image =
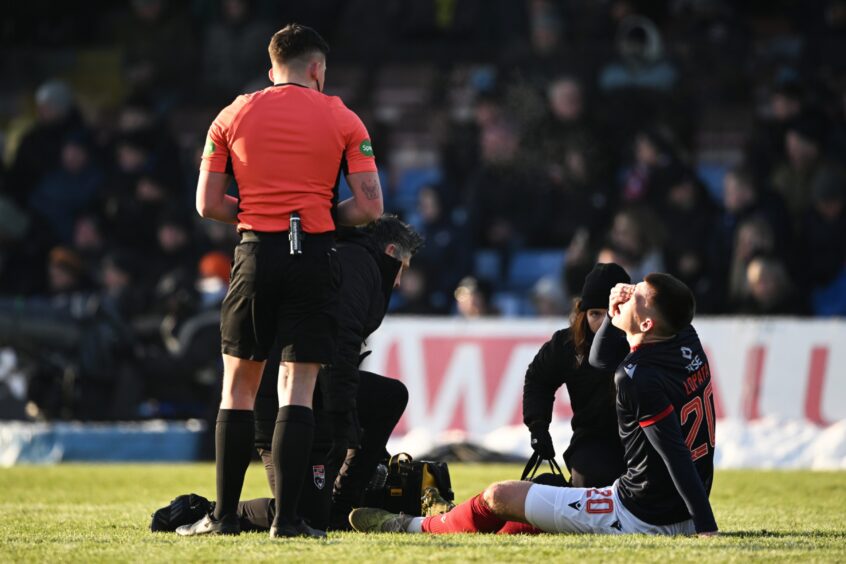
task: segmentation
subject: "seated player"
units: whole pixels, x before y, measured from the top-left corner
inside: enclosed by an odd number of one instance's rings
[[[530,431],[532,449],[543,459],[554,459],[555,449],[549,431],[555,394],[561,384],[566,385],[573,413],[571,423],[573,434],[568,447],[564,453],[564,461],[571,474],[571,485],[575,487],[597,487],[609,484],[625,472],[624,454],[617,429],[614,394],[614,367],[599,371],[589,365],[588,358],[594,335],[606,317],[609,292],[617,283],[630,283],[630,278],[623,268],[615,263],[596,265],[586,277],[580,298],[574,305],[569,327],[555,332],[550,340],[542,346],[526,372],[523,391],[523,419]]]
[[[392,514],[378,508],[361,508],[351,511],[349,521],[356,530],[370,532],[448,533],[500,531],[509,520],[529,524],[545,532],[572,532],[602,534],[642,533],[649,534],[715,534],[718,530],[708,498],[712,482],[715,422],[709,365],[696,333],[691,324],[696,305],[691,289],[669,274],[651,273],[639,285],[616,285],[609,298],[609,315],[595,337],[591,353],[592,365],[601,368],[619,363],[615,377],[619,431],[627,456],[627,472],[606,488],[565,488],[515,481],[496,483],[444,515],[424,518]],[[624,332],[630,351],[622,360],[619,355],[620,329]]]

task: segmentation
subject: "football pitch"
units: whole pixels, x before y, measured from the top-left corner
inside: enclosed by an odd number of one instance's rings
[[[174,534],[148,532],[149,514],[178,495],[192,491],[213,498],[214,469],[212,464],[181,465],[68,465],[0,469],[0,562],[190,562],[224,561],[309,562],[476,561],[484,562],[623,561],[664,562],[671,561],[784,561],[823,562],[846,561],[846,472],[718,471],[711,499],[723,536],[716,538],[658,538],[642,536],[603,537],[579,535],[551,535],[514,537],[491,535],[457,535],[443,536],[331,533],[327,541],[272,541],[264,534],[243,534],[239,537],[179,538]],[[492,481],[519,476],[518,466],[451,464],[451,472],[457,500],[464,500]],[[263,467],[254,464],[248,473],[244,498],[266,496]]]

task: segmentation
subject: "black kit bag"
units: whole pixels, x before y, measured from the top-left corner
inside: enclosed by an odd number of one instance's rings
[[[449,502],[454,501],[454,493],[452,489],[448,466],[447,462],[415,461],[408,453],[401,453],[391,457],[387,462],[387,473],[384,478],[384,483],[373,483],[365,490],[363,506],[382,508],[390,512],[416,516],[422,515],[421,499],[425,490],[430,487],[435,487],[443,499]]]
[[[179,496],[168,505],[157,510],[153,513],[150,528],[151,532],[174,532],[179,526],[193,524],[214,509],[214,503],[203,497],[193,493]]]
[[[544,461],[536,452],[533,452],[526,464],[520,478],[523,481],[530,481],[538,484],[562,487],[566,487],[570,486],[570,482],[564,475],[556,460],[553,458],[547,460],[550,468],[550,472],[537,475],[537,473]]]

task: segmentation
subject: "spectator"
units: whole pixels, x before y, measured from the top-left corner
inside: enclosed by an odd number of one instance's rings
[[[657,128],[643,129],[635,135],[633,145],[634,161],[633,165],[624,178],[622,200],[629,203],[640,202],[645,202],[657,205],[662,202],[672,177],[678,166],[677,152],[668,132]]]
[[[55,305],[62,305],[75,294],[79,294],[88,289],[89,284],[85,276],[85,268],[82,260],[77,253],[66,247],[55,247],[49,254],[47,271],[48,277],[48,292],[54,299]]]
[[[58,80],[51,80],[41,85],[35,93],[36,113],[36,123],[22,138],[16,151],[5,183],[7,192],[18,203],[24,205],[28,202],[32,190],[45,174],[57,168],[61,161],[62,148],[70,133],[83,129],[83,123],[75,103],[73,91],[66,83]]]
[[[773,186],[784,199],[791,217],[791,222],[795,232],[809,206],[810,200],[810,184],[819,166],[823,151],[823,142],[825,134],[825,124],[818,115],[806,115],[798,118],[788,125],[784,138],[787,160],[775,169],[772,180]]]
[[[540,224],[530,242],[531,246],[558,247],[567,246],[578,228],[586,226],[593,236],[597,236],[607,220],[611,197],[609,193],[610,181],[605,172],[609,167],[603,148],[595,133],[595,128],[586,115],[582,83],[573,76],[561,75],[552,82],[547,89],[548,111],[533,129],[533,134],[528,140],[529,150],[535,155],[545,173],[544,192],[540,197],[546,203],[539,217],[534,218]]]
[[[171,306],[165,305],[164,310],[186,305],[192,301],[195,289],[196,275],[196,266],[199,260],[198,249],[194,243],[190,227],[191,223],[187,216],[179,210],[171,209],[162,214],[156,229],[158,246],[156,261],[150,261],[151,283],[161,298],[175,299]]]
[[[535,316],[540,317],[558,317],[567,316],[568,310],[565,295],[557,277],[551,276],[544,276],[536,282],[531,291],[531,301]]]
[[[130,143],[144,151],[143,168],[148,171],[153,171],[166,185],[175,186],[180,182],[182,177],[179,147],[162,115],[156,112],[150,99],[142,95],[133,95],[119,109],[116,126],[117,143],[131,139]],[[193,184],[189,199],[188,204],[193,204]]]
[[[47,173],[38,183],[29,197],[29,208],[41,221],[51,229],[56,240],[63,244],[70,244],[73,239],[74,225],[78,216],[92,206],[99,195],[104,178],[103,172],[93,161],[88,140],[85,133],[80,131],[69,135],[65,140],[61,150],[60,165],[57,170]]]
[[[31,228],[31,218],[11,200],[0,196],[0,295],[35,294],[42,293],[45,281],[43,256],[41,252],[41,242],[29,232],[39,232]]]
[[[710,281],[708,259],[708,240],[714,225],[716,214],[716,207],[705,188],[692,171],[680,167],[668,183],[670,187],[666,194],[658,213],[661,223],[669,235],[664,246],[663,258],[666,270],[687,284],[697,294],[698,311],[704,311],[705,301],[700,298],[710,291]]]
[[[846,265],[846,181],[842,170],[829,165],[821,169],[816,175],[812,183],[811,196],[811,206],[806,214],[798,241],[796,273],[800,276],[803,290],[810,290],[829,285],[841,273]]]
[[[450,294],[460,279],[460,273],[469,271],[473,248],[467,240],[468,236],[465,212],[461,209],[455,209],[451,213],[444,209],[441,202],[441,191],[431,186],[423,186],[418,195],[417,216],[408,221],[426,241],[425,245],[419,250],[415,257],[415,264],[427,273],[429,299],[441,309],[446,310],[449,306]]]
[[[614,218],[609,238],[610,245],[618,260],[610,261],[619,263],[629,273],[633,281],[643,280],[647,273],[665,271],[660,249],[663,234],[658,231],[659,227],[653,213],[648,208],[629,208],[617,213]],[[603,260],[597,262],[609,262]]]
[[[505,250],[522,245],[527,233],[532,229],[532,190],[539,185],[537,177],[518,158],[520,136],[514,125],[506,121],[500,121],[483,127],[480,133],[482,164],[470,182],[469,199],[476,246],[496,248]]]
[[[789,278],[785,265],[778,259],[766,256],[757,256],[749,262],[745,273],[748,290],[738,313],[758,315],[807,315],[807,307],[805,302],[795,291]]]
[[[142,269],[138,259],[130,253],[123,251],[117,251],[105,256],[100,264],[99,278],[102,285],[102,296],[104,303],[124,321],[130,322],[136,317],[148,310],[148,295],[140,281]]]
[[[776,192],[760,190],[750,169],[743,167],[737,167],[726,174],[723,181],[723,208],[716,218],[709,241],[708,264],[713,283],[709,294],[706,298],[707,307],[713,306],[719,311],[725,311],[729,292],[728,290],[732,259],[737,238],[738,226],[750,219],[757,218],[767,223],[775,238],[775,248],[786,248],[791,234],[789,216],[780,196]]]
[[[219,251],[213,251],[206,254],[201,258],[198,270],[197,290],[200,297],[200,304],[202,308],[211,308],[220,305],[228,289],[230,277],[231,256]]]
[[[732,306],[732,310],[736,310],[749,293],[747,272],[750,261],[757,255],[762,254],[772,255],[776,250],[775,236],[769,223],[759,216],[755,216],[743,222],[737,230],[728,283],[728,299]]]
[[[639,15],[631,15],[621,22],[617,35],[617,44],[619,59],[605,66],[600,73],[599,84],[603,92],[625,89],[642,89],[660,91],[669,91],[676,87],[679,77],[678,72],[673,64],[665,58],[662,39],[659,30],[651,20]]]
[[[266,22],[255,18],[255,3],[251,0],[219,0],[221,19],[210,24],[206,30],[203,51],[203,64],[204,82],[210,90],[210,100],[216,103],[232,100],[234,93],[243,93],[247,84],[266,75],[266,52],[258,47],[266,42],[266,38],[272,35],[275,30]]]
[[[425,271],[414,264],[404,272],[400,288],[393,293],[389,310],[393,313],[407,315],[425,315],[442,314],[448,312],[448,306],[432,304],[430,291],[428,291]]]
[[[745,160],[756,184],[760,185],[769,182],[776,165],[786,159],[784,140],[788,125],[800,115],[805,106],[805,88],[794,76],[777,82],[769,95],[765,110],[765,114],[755,126],[745,146]]]
[[[78,217],[74,225],[73,234],[73,248],[82,258],[87,266],[92,279],[96,279],[96,273],[90,270],[98,267],[106,251],[106,243],[101,220],[95,212],[87,212]]]
[[[487,281],[481,280],[469,276],[462,279],[459,284],[454,293],[458,315],[466,319],[471,319],[489,316],[494,316],[499,314],[496,308],[492,306],[491,301],[492,294],[490,285]]]
[[[129,18],[115,26],[116,39],[123,53],[123,77],[133,94],[149,96],[160,109],[166,109],[174,104],[187,86],[193,59],[191,25],[179,14],[180,3],[163,0],[131,0],[132,13]]]

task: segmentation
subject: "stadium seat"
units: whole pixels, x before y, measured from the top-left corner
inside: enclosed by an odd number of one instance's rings
[[[404,170],[401,174],[395,190],[393,203],[397,209],[408,213],[416,209],[419,193],[422,188],[427,185],[433,185],[439,183],[442,178],[442,173],[440,169],[436,167],[426,167],[422,168],[413,168]]]
[[[516,253],[512,258],[509,268],[507,281],[509,289],[523,292],[529,290],[542,276],[550,274],[556,275],[560,273],[564,263],[565,255],[564,250],[523,250]]]
[[[728,167],[724,164],[713,162],[702,162],[696,168],[696,174],[702,181],[713,199],[717,202],[722,202],[723,194],[723,180],[725,175],[728,171]]]
[[[527,315],[530,309],[530,306],[527,299],[522,297],[515,293],[511,292],[495,292],[491,299],[492,304],[499,312],[502,317],[515,317]]]
[[[502,272],[501,257],[498,251],[487,249],[483,249],[476,252],[474,258],[474,273],[477,278],[487,280],[497,286],[501,285]]]
[[[838,277],[827,286],[822,288],[818,288],[812,291],[812,301],[813,313],[818,316],[846,316],[846,267],[844,267]]]

